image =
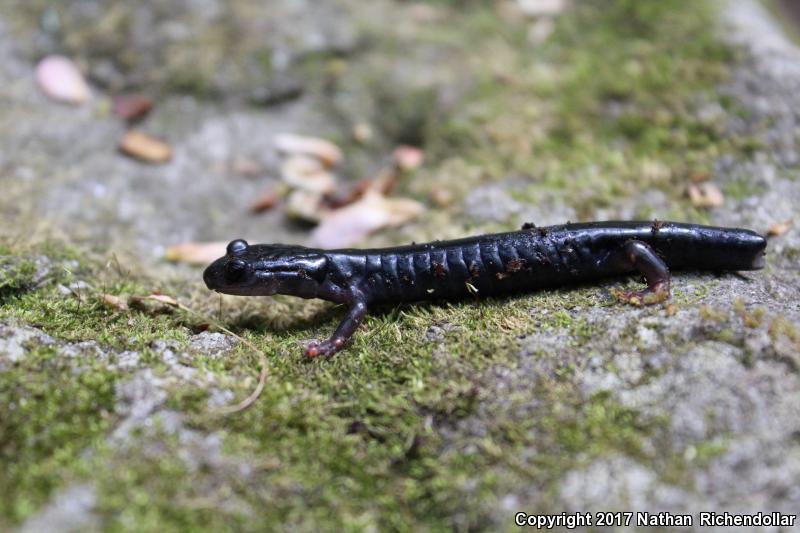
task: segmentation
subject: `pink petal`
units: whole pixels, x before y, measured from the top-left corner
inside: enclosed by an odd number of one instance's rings
[[[91,91],[81,72],[71,60],[62,56],[48,56],[41,60],[36,67],[36,79],[41,89],[46,95],[55,100],[68,103],[79,104],[86,102],[91,97]]]

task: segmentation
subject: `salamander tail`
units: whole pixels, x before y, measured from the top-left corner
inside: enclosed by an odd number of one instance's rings
[[[667,223],[659,231],[652,242],[655,248],[663,253],[666,261],[670,267],[707,269],[712,270],[761,270],[765,265],[766,238],[758,233],[747,229],[700,226],[691,227],[687,225]]]

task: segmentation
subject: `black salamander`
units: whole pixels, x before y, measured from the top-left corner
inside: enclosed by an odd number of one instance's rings
[[[649,222],[598,222],[542,227],[527,224],[519,231],[381,249],[347,249],[327,250],[277,244],[249,245],[245,240],[234,240],[228,245],[226,255],[212,263],[204,272],[204,280],[209,289],[228,294],[249,296],[284,294],[306,298],[319,298],[347,305],[349,310],[331,337],[324,341],[311,343],[306,350],[308,356],[330,355],[341,349],[357,328],[371,305],[432,299],[455,299],[472,295],[487,296],[527,291],[637,272],[644,276],[646,289],[618,294],[620,298],[636,305],[656,303],[670,297],[670,269],[755,270],[764,267],[765,238],[751,230],[657,221]]]

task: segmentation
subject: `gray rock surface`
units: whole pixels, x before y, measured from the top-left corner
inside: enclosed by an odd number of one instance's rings
[[[545,330],[523,339],[520,359],[513,368],[496,368],[489,387],[498,391],[476,418],[462,422],[478,435],[491,429],[497,411],[512,412],[520,420],[542,414],[532,402],[516,403],[514,393],[563,367],[579,367],[574,378],[575,392],[586,397],[603,392],[653,419],[668,418],[667,433],[671,450],[683,450],[690,464],[702,446],[717,446],[723,451],[704,466],[693,470],[689,487],[663,481],[656,461],[641,462],[625,456],[605,458],[567,473],[560,484],[563,507],[576,511],[601,510],[669,511],[696,514],[708,510],[737,512],[778,511],[795,514],[800,505],[800,493],[794,481],[800,473],[800,378],[797,363],[797,345],[769,332],[769,322],[742,328],[742,309],[763,308],[766,317],[784,317],[796,325],[800,320],[796,261],[786,260],[800,251],[800,231],[795,226],[786,234],[770,240],[771,262],[765,273],[744,278],[703,276],[699,280],[714,287],[703,298],[703,304],[721,314],[718,320],[705,319],[697,309],[679,309],[674,316],[642,309],[623,309],[611,314],[599,307],[569,311],[572,316],[586,317],[593,330],[604,332],[585,346],[572,349],[570,335]],[[800,104],[800,50],[786,38],[764,9],[756,1],[727,2],[724,20],[732,32],[725,34],[749,52],[749,59],[720,90],[746,109],[745,117],[733,126],[731,134],[751,133],[763,141],[764,150],[748,162],[724,156],[718,161],[717,174],[723,180],[746,179],[764,188],[761,193],[731,201],[713,212],[713,222],[723,225],[742,225],[764,229],[773,223],[799,217],[800,173],[797,168],[797,139]],[[535,486],[507,495],[515,508],[533,508],[538,497]],[[673,290],[691,296],[696,276],[676,276]],[[636,345],[619,342],[633,331]],[[730,339],[722,332],[744,331]],[[777,531],[765,526],[759,531]],[[498,525],[506,515],[498,514]]]
[[[20,324],[14,320],[4,320],[0,322],[0,370],[19,361],[25,357],[31,345],[51,345],[55,342],[51,337],[40,330]]]
[[[288,131],[344,139],[350,127],[308,91],[316,78],[302,69],[315,59],[362,53],[358,10],[349,2],[278,1],[259,4],[207,0],[132,3],[107,25],[86,23],[116,1],[73,2],[63,10],[15,2],[18,19],[0,19],[0,177],[3,181],[0,210],[21,234],[57,237],[97,250],[112,250],[149,275],[197,279],[197,271],[166,265],[160,260],[166,247],[182,242],[227,239],[233,234],[260,240],[302,242],[307,230],[287,223],[278,211],[254,218],[243,208],[277,179],[279,160],[271,137]],[[714,223],[766,230],[771,224],[795,218],[795,227],[770,241],[767,270],[747,275],[677,274],[674,280],[675,309],[590,305],[563,309],[563,320],[594,332],[589,341],[575,328],[552,326],[553,317],[535,308],[528,315],[538,328],[518,340],[519,356],[511,363],[495,364],[482,378],[476,412],[436,428],[445,452],[457,446],[471,454],[502,425],[547,418],[551,405],[536,394],[543,383],[564,375],[570,398],[609,398],[656,427],[656,435],[644,436],[637,454],[612,453],[586,464],[567,465],[556,481],[555,499],[566,510],[796,512],[800,505],[800,357],[795,340],[775,326],[778,320],[800,325],[800,281],[796,272],[800,246],[800,174],[797,141],[800,130],[800,49],[786,38],[756,1],[744,0],[725,4],[726,35],[749,55],[719,92],[745,110],[728,121],[728,136],[755,136],[763,144],[751,158],[720,156],[713,171],[722,184],[746,181],[755,191],[727,201],[709,214]],[[98,361],[121,375],[113,391],[116,423],[103,442],[116,450],[109,468],[131,449],[150,461],[174,452],[191,474],[207,474],[195,490],[199,500],[215,491],[218,480],[257,484],[257,464],[224,452],[225,433],[197,430],[185,414],[168,407],[173,385],[187,385],[206,394],[209,408],[232,404],[231,384],[194,364],[202,357],[218,365],[238,342],[227,334],[203,332],[190,336],[186,344],[162,339],[143,349],[111,349],[94,340],[70,342],[57,340],[32,325],[4,319],[0,324],[0,372],[28,357],[33,346],[48,345],[77,374],[87,360]],[[153,86],[163,94],[144,128],[169,140],[176,152],[171,163],[148,167],[115,152],[125,125],[108,116],[108,96],[117,90]],[[478,224],[534,221],[541,226],[576,218],[576,209],[555,198],[542,198],[537,206],[515,198],[514,192],[523,182],[516,178],[473,189],[466,197],[463,210]],[[91,105],[75,108],[51,103],[36,88],[30,65],[39,55],[64,50],[90,63],[89,75],[99,92]],[[21,532],[99,529],[96,487],[68,483],[19,528]],[[504,528],[514,510],[536,508],[544,498],[540,484],[516,482],[515,472],[503,465],[496,472],[501,489],[488,528]],[[223,19],[241,33],[235,44],[243,63],[229,66],[225,56],[211,55],[201,70],[215,75],[199,80],[190,77],[198,57],[191,29],[199,28],[213,36]],[[401,59],[392,74],[403,82],[400,92],[434,85],[443,62],[436,51],[422,50]],[[597,218],[634,218],[643,203],[656,212],[667,209],[669,201],[661,191],[651,190],[594,213]],[[340,109],[379,114],[381,102],[360,98],[373,87],[353,79],[341,82],[352,86],[335,104]],[[447,322],[431,325],[426,334],[440,365],[451,364],[442,346],[447,335],[462,332]],[[58,268],[45,257],[36,257],[24,291],[36,286]],[[220,100],[169,85],[184,74],[204,91],[231,96]],[[20,265],[0,258],[0,298],[4,280],[16,276]],[[223,505],[245,515],[253,511],[243,499],[229,494]],[[85,280],[63,284],[63,299],[92,288]],[[132,43],[139,54],[129,63],[118,62],[120,43]],[[518,452],[521,467],[536,465],[536,447]],[[362,158],[359,170],[380,166],[378,149]],[[450,83],[437,98],[457,100],[460,84]],[[236,172],[236,160],[253,163],[255,176]],[[726,111],[712,101],[702,110],[710,119]],[[47,31],[25,33],[34,16]],[[245,107],[251,101],[281,101],[273,107]],[[674,463],[680,463],[682,482],[670,477]],[[66,30],[81,31],[73,41],[60,39]],[[105,54],[94,53],[98,43],[109,43]],[[464,495],[474,489],[466,479]]]
[[[80,484],[76,484],[65,489],[61,492],[44,508],[28,520],[18,529],[18,533],[40,533],[46,531],[50,533],[71,533],[77,531],[87,532],[100,531],[100,519],[92,512],[97,498],[93,487]]]

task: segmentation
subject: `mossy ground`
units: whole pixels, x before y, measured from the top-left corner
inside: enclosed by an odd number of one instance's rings
[[[18,278],[0,280],[0,318],[14,317],[64,342],[94,339],[108,351],[137,350],[142,364],[164,374],[166,368],[153,351],[153,341],[170,339],[185,347],[190,336],[203,328],[201,319],[164,309],[117,310],[100,302],[99,292],[127,296],[158,291],[176,296],[205,315],[216,317],[268,354],[269,374],[266,388],[251,409],[223,418],[210,414],[207,388],[189,383],[171,384],[166,408],[182,413],[190,430],[223,435],[225,454],[247,466],[246,473],[213,465],[188,466],[175,435],[155,429],[158,451],[134,434],[123,451],[106,439],[117,423],[115,386],[129,378],[131,372],[83,356],[65,361],[54,346],[34,346],[24,359],[0,374],[0,493],[0,528],[19,523],[41,506],[55,490],[79,479],[97,486],[98,512],[110,531],[215,531],[227,529],[382,530],[512,529],[512,510],[505,525],[490,518],[504,495],[526,486],[543,510],[553,503],[564,471],[616,453],[647,461],[667,479],[680,484],[685,455],[659,436],[667,421],[624,406],[607,394],[582,395],[570,378],[583,362],[565,362],[546,378],[536,377],[528,389],[512,390],[504,401],[533,404],[523,415],[500,409],[494,414],[480,411],[495,400],[491,369],[516,365],[522,337],[542,329],[568,338],[569,346],[588,353],[595,330],[568,309],[615,305],[604,288],[588,287],[510,298],[387,308],[371,315],[345,352],[331,359],[310,361],[300,355],[303,341],[328,335],[341,312],[327,305],[284,299],[216,299],[196,283],[157,281],[72,252],[46,249],[51,260],[81,259],[79,269],[59,270],[39,289],[26,286],[33,267],[17,268]],[[732,109],[734,104],[717,100],[712,89],[724,79],[734,54],[716,40],[710,1],[582,1],[557,19],[553,35],[541,45],[527,41],[527,24],[501,16],[492,2],[473,2],[463,9],[445,1],[446,22],[420,31],[414,38],[454,43],[463,50],[476,82],[461,104],[443,120],[431,120],[401,103],[394,107],[403,124],[391,136],[425,143],[429,164],[402,186],[421,196],[436,182],[463,196],[476,186],[522,175],[526,185],[515,193],[520,201],[534,203],[544,192],[562,198],[583,217],[632,201],[649,188],[665,192],[670,206],[663,218],[705,219],[681,194],[690,175],[706,172],[721,153],[747,154],[751,141],[724,137],[722,118],[697,112],[710,101]],[[254,387],[259,357],[241,344],[219,360],[195,353],[187,365],[214,375],[241,398]],[[436,214],[404,230],[374,238],[376,242],[407,236],[441,237],[425,226],[445,215],[454,233],[471,231],[469,213]],[[62,294],[57,287],[74,279],[88,280],[92,287],[83,294]],[[722,448],[698,442],[696,455],[707,461]],[[484,432],[472,431],[468,419],[495,417]],[[32,252],[11,244],[2,251],[12,257],[30,257]],[[650,218],[650,205],[636,203],[637,214]],[[510,229],[518,220],[508,222],[479,229]],[[730,194],[745,194],[744,185],[731,184]]]
[[[303,529],[358,530],[376,525],[388,529],[472,527],[485,525],[485,508],[496,503],[499,488],[524,479],[546,488],[566,468],[612,449],[635,455],[645,453],[641,441],[655,431],[658,421],[646,420],[604,394],[586,398],[572,396],[568,365],[550,381],[535,384],[543,404],[536,417],[508,421],[489,434],[452,441],[441,436],[439,428],[454,428],[492,393],[482,376],[495,364],[513,365],[519,337],[539,327],[564,331],[580,345],[591,341],[585,325],[561,311],[564,306],[604,304],[605,297],[593,289],[460,304],[405,306],[373,314],[344,356],[320,363],[300,356],[302,340],[325,335],[338,314],[289,300],[240,306],[225,313],[227,324],[268,354],[269,376],[266,388],[252,408],[221,419],[207,405],[207,390],[189,385],[170,388],[169,408],[185,414],[194,430],[225,434],[225,452],[248,463],[250,472],[241,479],[225,471],[186,468],[174,435],[160,434],[157,454],[134,441],[121,452],[105,438],[120,420],[115,413],[115,384],[130,377],[104,360],[66,359],[52,346],[33,347],[24,360],[1,374],[0,388],[7,414],[2,418],[3,488],[4,521],[15,523],[42,505],[53,490],[75,480],[88,479],[99,486],[99,510],[113,530],[218,530],[252,523],[293,524]],[[15,317],[68,342],[92,338],[111,350],[140,350],[143,364],[163,373],[157,358],[151,356],[153,341],[169,338],[182,343],[202,326],[195,317],[149,310],[119,311],[102,304],[94,290],[80,296],[60,294],[54,280],[42,289],[7,298],[0,309],[0,317]],[[218,361],[194,356],[190,366],[227,376],[241,397],[254,387],[257,356],[242,345]],[[146,282],[117,279],[104,289],[120,296],[149,293]],[[534,305],[553,309],[552,319],[532,323],[528,309]],[[214,297],[199,297],[195,305],[213,316],[218,305]],[[435,343],[425,334],[435,324],[450,325]],[[516,454],[533,445],[540,453],[527,465]],[[249,511],[220,512],[219,506],[232,499]],[[92,280],[110,274],[88,268],[81,272]],[[499,465],[509,470],[504,480],[491,473]],[[298,320],[280,317],[309,315]]]

